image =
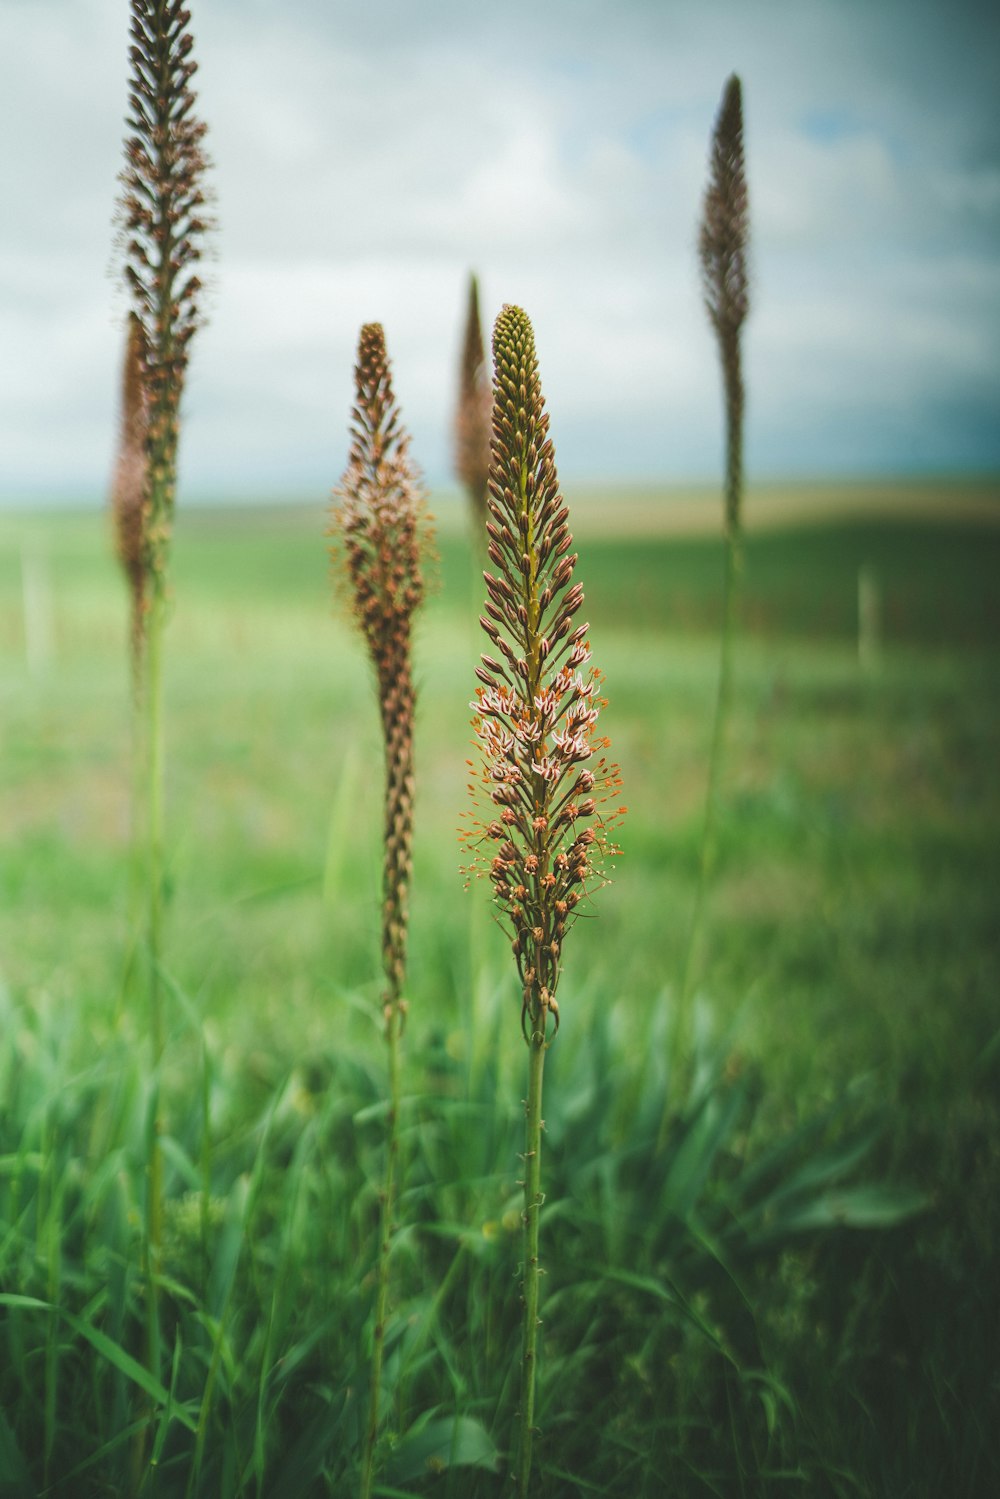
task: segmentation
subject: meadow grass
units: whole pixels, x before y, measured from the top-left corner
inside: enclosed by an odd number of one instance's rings
[[[964,523],[847,522],[747,535],[745,623],[699,1010],[701,1062],[664,1167],[652,1164],[666,1078],[666,1025],[690,915],[716,666],[722,541],[696,537],[585,538],[580,574],[612,701],[603,721],[628,779],[627,849],[595,922],[580,922],[547,1092],[546,1332],[537,1457],[548,1494],[989,1494],[996,1488],[995,1245],[1000,1228],[998,981],[998,528]],[[165,1058],[168,1288],[164,1364],[175,1385],[153,1437],[161,1493],[348,1493],[361,1434],[385,1087],[378,1018],[381,750],[367,670],[343,624],[330,617],[321,506],[312,511],[186,512],[178,518],[165,692],[169,708],[167,899],[171,1035]],[[0,1087],[1,1456],[10,1494],[126,1492],[137,1374],[113,1349],[141,1357],[136,1257],[150,1084],[137,1060],[145,1022],[128,984],[128,691],[126,599],[97,516],[0,518],[0,968],[4,1009]],[[471,675],[478,654],[468,545],[457,531],[442,538],[441,586],[416,634],[418,792],[410,945],[412,1075],[404,1102],[408,1230],[397,1245],[401,1303],[385,1355],[392,1421],[376,1493],[499,1493],[489,1442],[507,1443],[517,1396],[507,1376],[517,1339],[520,999],[503,940],[458,872]],[[879,1201],[846,1196],[850,1181],[892,1181],[927,1194],[929,1207],[902,1228],[808,1231],[840,1208],[879,1223]],[[20,565],[26,548],[40,561],[52,606],[50,657],[27,660]],[[876,568],[883,598],[883,651],[875,671],[857,663],[857,571]]]

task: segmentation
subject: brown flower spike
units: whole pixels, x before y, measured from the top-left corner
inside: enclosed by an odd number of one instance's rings
[[[463,836],[492,843],[488,872],[496,905],[509,926],[522,986],[522,1027],[526,1036],[545,1033],[550,1015],[558,1028],[556,994],[564,937],[592,887],[604,883],[603,858],[618,852],[608,836],[623,807],[602,814],[602,806],[619,794],[620,774],[600,755],[610,742],[597,734],[600,674],[591,666],[587,624],[574,624],[584,598],[582,586],[571,581],[577,560],[558,483],[538,373],[532,326],[522,309],[507,306],[496,320],[493,343],[495,374],[487,532],[492,570],[484,573],[488,596],[480,622],[497,653],[482,656],[473,725],[483,755],[479,797],[490,802],[492,817]]]
[[[409,457],[409,439],[401,424],[393,393],[382,325],[368,324],[361,329],[355,373],[356,389],[348,464],[333,497],[330,532],[339,538],[333,549],[335,563],[346,570],[354,616],[367,642],[376,674],[385,748],[385,780],[382,951],[387,986],[383,1004],[389,1060],[389,1105],[385,1175],[380,1196],[379,1237],[369,1405],[361,1471],[360,1499],[368,1499],[372,1492],[380,1417],[381,1370],[389,1302],[390,1256],[399,1162],[400,1040],[406,1009],[404,994],[414,791],[413,742],[415,696],[411,668],[412,618],[424,597],[423,560],[432,543],[423,490]]]
[[[376,673],[385,744],[386,773],[383,890],[383,960],[388,985],[387,1004],[396,1005],[401,997],[405,974],[413,805],[413,732],[415,697],[411,668],[411,625],[425,592],[422,563],[431,546],[430,522],[424,506],[424,493],[409,456],[409,438],[401,424],[393,393],[383,330],[380,324],[368,324],[361,329],[356,370],[356,401],[352,415],[352,436],[347,468],[334,494],[330,530],[340,537],[333,555],[348,573],[355,617],[367,642]]]
[[[194,271],[209,224],[202,181],[207,164],[201,145],[207,127],[193,114],[196,97],[189,84],[197,68],[191,54],[190,13],[179,0],[131,0],[129,109],[119,219],[125,250],[125,277],[145,341],[145,377],[148,401],[147,449],[149,464],[143,537],[149,583],[162,592],[174,497],[179,408],[188,359],[188,346],[199,323],[198,299],[202,284]]]
[[[740,331],[749,311],[748,268],[749,211],[744,156],[741,80],[733,74],[727,82],[712,138],[708,185],[705,195],[699,245],[705,306],[718,338],[725,390],[727,423],[726,530],[733,537],[739,530],[742,481],[742,432],[744,392],[741,368]]]
[[[133,312],[129,316],[122,382],[119,446],[112,491],[112,507],[117,553],[128,582],[131,599],[131,642],[134,677],[138,683],[145,628],[146,576],[143,522],[147,483],[147,461],[148,405],[145,382],[145,336],[140,319]]]
[[[486,514],[490,456],[490,439],[492,396],[480,320],[477,279],[473,275],[470,279],[466,325],[462,353],[454,438],[455,472],[468,493],[476,535],[482,535]]]

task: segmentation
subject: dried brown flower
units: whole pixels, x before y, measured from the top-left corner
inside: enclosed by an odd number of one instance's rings
[[[728,535],[734,536],[739,531],[742,484],[742,432],[744,393],[741,366],[740,331],[749,309],[748,268],[749,211],[744,156],[741,83],[734,74],[728,80],[714,130],[711,149],[708,187],[705,195],[699,245],[705,305],[718,338],[725,390],[728,435],[727,442],[726,521]]]
[[[112,513],[115,529],[116,549],[128,582],[131,602],[131,643],[134,676],[138,680],[144,636],[146,599],[146,563],[143,531],[147,489],[147,462],[148,406],[145,378],[145,336],[141,320],[133,312],[129,316],[123,368],[119,444],[112,491]]]
[[[147,449],[149,464],[144,541],[149,582],[161,589],[174,497],[179,407],[188,359],[189,343],[199,323],[198,300],[202,285],[195,271],[209,226],[203,180],[207,164],[201,145],[207,128],[194,114],[196,97],[190,85],[197,66],[193,59],[189,10],[178,0],[132,0],[128,129],[118,215],[125,256],[124,272],[135,313],[146,339],[144,363],[148,402]]]
[[[356,369],[356,399],[352,414],[351,445],[346,470],[333,495],[330,530],[338,539],[333,549],[334,560],[347,574],[355,618],[367,642],[376,673],[385,744],[385,813],[383,887],[383,961],[389,989],[388,1003],[397,1004],[404,986],[413,810],[413,731],[415,696],[411,667],[411,621],[425,594],[423,565],[432,542],[422,485],[409,456],[409,438],[401,424],[393,392],[383,329],[378,323],[361,328]]]
[[[455,471],[469,497],[476,534],[481,536],[485,521],[490,458],[490,441],[492,394],[480,321],[477,279],[471,275],[465,332],[463,343],[455,424]]]

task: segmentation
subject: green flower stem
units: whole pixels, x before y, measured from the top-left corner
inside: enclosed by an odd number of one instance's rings
[[[727,428],[727,457],[725,495],[725,553],[723,595],[723,610],[718,681],[710,751],[704,822],[701,840],[697,886],[680,981],[671,1055],[671,1087],[658,1138],[658,1149],[665,1145],[670,1119],[670,1098],[682,1095],[682,1072],[687,1063],[692,1023],[693,982],[708,890],[714,870],[718,844],[718,811],[733,692],[735,643],[743,560],[741,518],[742,508],[742,431],[743,397],[739,343],[735,341],[725,368]]]
[[[164,806],[165,758],[163,704],[163,633],[165,618],[165,602],[161,591],[158,587],[153,594],[149,623],[148,654],[148,876],[149,1004],[152,1059],[154,1067],[158,1066],[164,1049],[164,1030],[160,970],[162,951],[163,919],[162,900],[163,888]]]
[[[163,1166],[160,1142],[160,1070],[165,1044],[162,984],[164,802],[165,761],[163,699],[163,635],[167,602],[159,579],[154,580],[148,624],[147,663],[148,734],[146,748],[148,760],[148,845],[147,849],[148,907],[148,989],[152,1090],[147,1145],[146,1263],[147,1273],[147,1363],[151,1374],[158,1380],[160,1369],[159,1302],[158,1281],[161,1269],[163,1204]]]
[[[141,974],[146,920],[146,790],[148,782],[148,770],[145,746],[146,735],[145,664],[143,645],[143,657],[133,660],[129,731],[131,783],[130,792],[130,849],[127,918],[128,944],[115,1017],[116,1025],[120,1022],[129,996],[134,990],[137,969]]]
[[[590,661],[589,624],[573,622],[584,601],[582,585],[570,583],[576,559],[555,469],[530,322],[522,309],[506,305],[495,323],[493,420],[487,526],[491,571],[484,572],[487,595],[480,623],[499,656],[484,652],[478,666],[474,729],[484,755],[479,794],[489,806],[489,823],[474,819],[475,844],[496,850],[477,854],[473,867],[488,860],[494,901],[506,920],[521,982],[521,1027],[530,1055],[524,1159],[523,1339],[516,1467],[519,1494],[525,1499],[531,1478],[540,1295],[539,1220],[543,1197],[541,1185],[542,1084],[545,1050],[560,1026],[555,991],[560,978],[562,943],[593,878],[605,879],[598,860],[618,852],[608,835],[622,808],[599,817],[598,804],[618,796],[619,770],[596,753],[610,743],[593,732],[604,700],[596,696],[600,672],[579,670]]]
[[[522,1289],[523,1313],[522,1363],[517,1478],[519,1499],[527,1499],[531,1477],[535,1403],[535,1383],[539,1319],[538,1314],[541,1269],[539,1262],[539,1225],[543,1194],[541,1190],[541,1152],[543,1072],[547,1043],[538,1029],[533,1029],[528,1042],[530,1053],[524,1160],[524,1259]]]
[[[749,309],[747,254],[749,225],[743,143],[742,94],[739,77],[733,75],[728,79],[712,138],[709,179],[698,243],[706,310],[717,337],[723,379],[726,443],[724,528],[726,544],[720,665],[709,762],[708,781],[696,893],[680,981],[670,1055],[670,1088],[657,1143],[662,1147],[669,1131],[672,1099],[683,1096],[691,1027],[692,988],[707,895],[717,853],[718,810],[732,697],[733,663],[738,598],[742,566],[743,428],[745,397],[742,370],[740,331]]]
[[[692,987],[698,945],[702,930],[707,893],[715,864],[718,842],[717,830],[721,783],[733,690],[735,629],[742,564],[742,549],[739,535],[731,532],[726,538],[723,609],[719,672],[710,751],[704,820],[700,848],[697,886],[681,975],[673,1035],[670,1076],[672,1096],[679,1096],[682,1089],[681,1076],[687,1061],[692,1024]],[[665,1144],[670,1115],[669,1097],[659,1132],[658,1149]]]
[[[396,1195],[399,1148],[398,1123],[400,1103],[400,1046],[402,1027],[402,1014],[398,998],[387,1001],[385,1031],[388,1053],[390,1107],[387,1126],[385,1173],[380,1200],[379,1244],[371,1369],[369,1412],[363,1459],[360,1492],[361,1499],[370,1499],[374,1480],[376,1447],[379,1427],[381,1386],[386,1322],[389,1298],[391,1244]]]

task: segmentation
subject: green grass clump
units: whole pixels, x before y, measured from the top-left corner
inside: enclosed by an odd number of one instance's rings
[[[746,536],[746,630],[733,706],[730,790],[720,820],[712,935],[694,1018],[700,1059],[662,1158],[652,1151],[668,1079],[662,1062],[696,866],[717,647],[721,543],[694,538],[624,541],[585,534],[587,609],[614,697],[603,721],[628,776],[629,844],[596,920],[573,931],[574,1020],[548,1058],[545,1342],[536,1458],[548,1495],[682,1493],[988,1495],[996,1487],[994,1349],[1000,1157],[998,862],[996,578],[1000,533],[986,525],[846,523]],[[131,1428],[149,1406],[159,1494],[350,1493],[361,1447],[386,1095],[378,1024],[380,740],[364,661],[330,612],[320,508],[306,512],[187,512],[178,519],[173,574],[177,604],[164,680],[172,730],[166,886],[168,1041],[162,1065],[165,1219],[162,1393],[143,1388],[142,1287],[137,1273],[150,1095],[140,1019],[121,999],[128,933],[128,719],[121,586],[98,516],[6,517],[1,522],[0,950],[5,984],[0,1037],[0,1445],[11,1495],[130,1493]],[[474,897],[459,895],[455,789],[467,751],[469,684],[479,647],[468,613],[469,547],[457,533],[443,543],[442,586],[418,628],[417,799],[409,961],[412,1006],[401,1122],[409,1167],[394,1260],[400,1294],[387,1333],[381,1485],[406,1494],[500,1495],[517,1397],[520,1099],[519,993],[503,941]],[[40,557],[50,582],[52,655],[41,666],[24,652],[21,557]],[[877,566],[885,605],[878,671],[860,671],[856,647],[857,568]],[[886,1184],[926,1201],[904,1228],[874,1226],[912,1199],[857,1191]]]

